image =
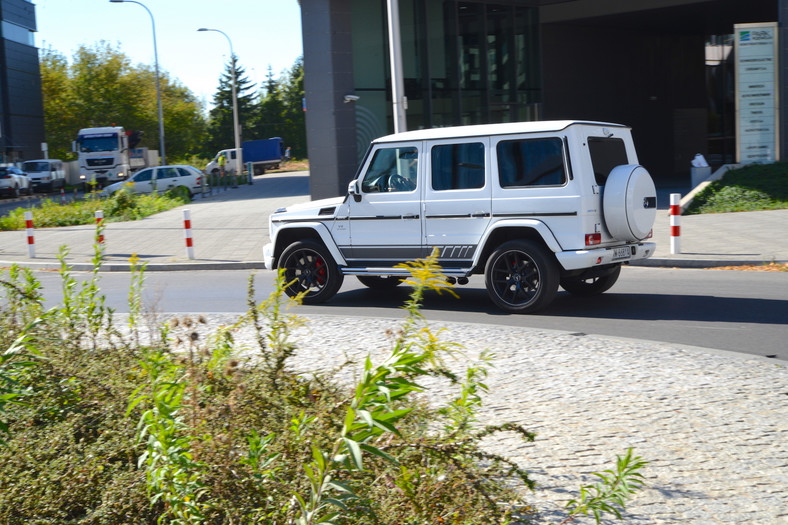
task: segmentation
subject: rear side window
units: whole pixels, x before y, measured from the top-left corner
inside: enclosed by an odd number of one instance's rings
[[[177,168],[179,175],[182,177],[192,176],[193,174],[188,169],[178,167],[180,168]]]
[[[595,179],[597,184],[601,186],[605,185],[608,176],[612,169],[620,165],[624,165],[629,164],[624,141],[618,138],[589,137],[588,142]]]
[[[446,190],[474,189],[485,187],[485,152],[483,143],[464,143],[462,144],[439,145],[432,148],[431,156],[432,166],[431,180],[433,189],[437,191]]]
[[[535,139],[504,141],[498,143],[497,150],[499,173],[499,179],[501,187],[549,186],[558,186],[566,183],[566,174],[564,164],[562,142],[557,138],[547,138],[545,139]]]

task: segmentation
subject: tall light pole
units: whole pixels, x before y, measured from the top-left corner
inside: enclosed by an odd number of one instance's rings
[[[198,31],[212,31],[220,33],[225,36],[229,44],[231,53],[231,67],[232,89],[233,119],[233,123],[235,147],[237,159],[236,170],[236,174],[241,174],[243,170],[242,157],[242,152],[240,144],[240,130],[238,116],[237,94],[236,81],[236,57],[233,51],[232,41],[228,35],[221,30],[209,28],[199,28]]]
[[[150,10],[145,5],[138,1],[134,0],[110,0],[111,3],[134,3],[143,7],[148,13],[151,19],[152,27],[155,65],[156,85],[158,109],[159,132],[160,144],[160,150],[161,164],[166,166],[166,161],[164,135],[164,129],[162,103],[161,98],[160,79],[158,61],[157,42],[156,37],[155,20]]]

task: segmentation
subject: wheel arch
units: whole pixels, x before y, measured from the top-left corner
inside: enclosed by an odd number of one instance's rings
[[[518,239],[527,239],[539,243],[551,254],[561,250],[560,245],[553,234],[545,224],[539,221],[518,221],[510,223],[500,223],[486,233],[481,243],[482,247],[478,252],[474,261],[475,273],[482,273],[487,260],[495,249],[505,242]]]
[[[305,240],[313,240],[322,244],[329,252],[338,266],[343,266],[347,264],[341,253],[335,244],[327,228],[321,223],[306,224],[302,224],[290,226],[284,226],[277,232],[274,247],[274,268],[278,263],[279,258],[284,250],[294,242]]]

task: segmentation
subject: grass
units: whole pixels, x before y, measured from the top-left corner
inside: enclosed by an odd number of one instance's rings
[[[85,199],[62,204],[48,199],[30,210],[21,207],[0,218],[0,230],[25,230],[24,212],[33,211],[34,224],[37,228],[60,227],[95,223],[95,211],[103,210],[105,221],[110,222],[136,220],[186,204],[189,198],[179,195],[167,194],[137,195],[121,189],[111,197],[104,199],[95,194],[91,194]]]
[[[758,211],[788,208],[788,163],[781,162],[767,165],[751,165],[729,171],[719,180],[713,182],[700,192],[696,196],[684,214],[689,215],[696,214],[747,211]]]

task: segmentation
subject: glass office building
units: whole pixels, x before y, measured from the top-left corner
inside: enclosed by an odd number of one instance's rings
[[[731,161],[735,156],[730,46],[734,23],[788,22],[788,0],[574,0],[399,0],[404,88],[407,99],[407,129],[545,119],[575,119],[617,122],[632,126],[641,161],[659,182],[689,178],[690,159],[701,152],[717,165]],[[386,0],[301,0],[304,47],[308,145],[312,171],[311,192],[314,198],[344,194],[370,139],[394,132]]]
[[[33,37],[36,27],[34,3],[25,0],[0,0],[0,163],[12,163],[41,157],[41,146],[45,139],[44,130],[43,108],[38,50],[35,46]]]

